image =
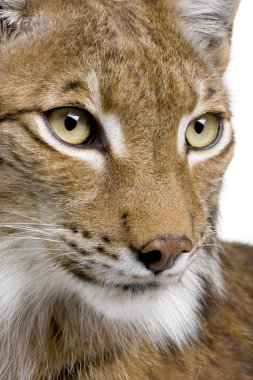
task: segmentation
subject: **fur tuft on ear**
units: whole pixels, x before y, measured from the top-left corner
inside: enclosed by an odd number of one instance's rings
[[[0,0],[0,22],[1,26],[2,36],[7,36],[14,32],[18,33],[21,30],[25,23],[27,8],[27,0]]]
[[[226,67],[229,59],[230,45],[234,18],[240,2],[240,0],[179,0],[177,3],[179,7],[179,11],[185,25],[185,29],[186,33],[199,48],[209,53],[210,58],[218,68],[223,72]]]

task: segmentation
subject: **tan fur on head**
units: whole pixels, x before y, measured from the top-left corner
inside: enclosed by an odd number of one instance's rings
[[[54,0],[0,1],[3,26],[0,61],[0,330],[0,378],[6,380],[43,380],[68,379],[68,372],[81,379],[129,379],[133,380],[152,379],[166,380],[164,352],[174,353],[198,339],[207,302],[222,297],[224,291],[216,229],[218,199],[224,172],[233,154],[233,137],[227,93],[221,81],[221,72],[227,59],[227,52],[220,46],[227,45],[236,2],[204,2],[183,1],[183,8],[171,1]],[[48,111],[63,107],[76,107],[92,114],[100,145],[71,146],[62,142],[50,129]],[[155,239],[166,240],[188,239],[193,245],[191,252],[184,252],[173,267],[156,276],[139,260],[140,250]],[[192,149],[186,143],[185,132],[190,122],[206,113],[214,113],[222,122],[218,143],[203,150]],[[157,372],[153,377],[146,374],[145,359],[151,364],[158,353]],[[216,34],[219,41],[215,46],[210,43]],[[177,374],[177,364],[170,364]],[[177,377],[172,375],[175,380],[189,377]],[[207,35],[204,24],[209,26]]]

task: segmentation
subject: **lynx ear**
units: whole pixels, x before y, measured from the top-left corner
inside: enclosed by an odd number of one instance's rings
[[[223,72],[226,67],[229,59],[231,36],[232,35],[233,23],[240,1],[241,0],[176,0],[179,11],[185,25],[186,34],[204,51],[209,54],[210,58],[217,67]]]
[[[25,25],[26,20],[27,6],[27,0],[0,0],[0,35],[1,39],[9,36],[14,33],[16,34],[20,32]]]

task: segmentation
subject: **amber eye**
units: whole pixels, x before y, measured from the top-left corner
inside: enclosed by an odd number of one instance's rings
[[[208,113],[192,121],[188,126],[186,130],[186,140],[189,146],[195,148],[202,149],[207,148],[213,144],[218,141],[220,135],[221,127],[221,123],[217,116],[210,113]]]
[[[75,108],[59,108],[49,112],[47,115],[51,127],[56,136],[65,142],[72,145],[78,145],[90,143],[94,140],[94,122],[93,118],[90,113],[84,110],[80,110]]]

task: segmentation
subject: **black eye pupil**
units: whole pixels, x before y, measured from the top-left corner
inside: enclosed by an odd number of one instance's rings
[[[70,115],[66,117],[65,122],[65,127],[67,131],[71,131],[75,129],[77,125],[78,121],[79,120],[77,120],[71,116]]]
[[[196,132],[196,133],[201,134],[204,128],[204,124],[199,121],[196,121],[194,127],[194,128]]]

